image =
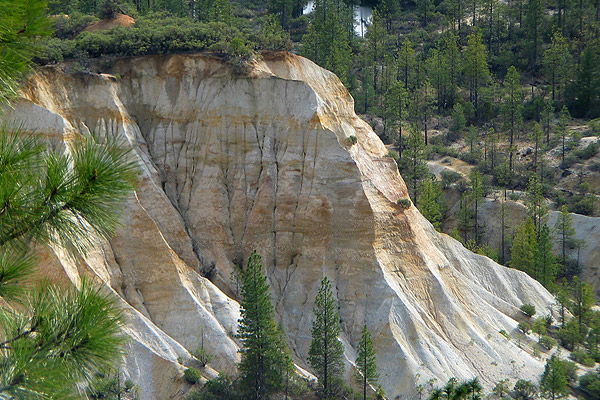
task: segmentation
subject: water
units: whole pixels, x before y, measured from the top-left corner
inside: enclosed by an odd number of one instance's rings
[[[354,31],[357,36],[363,37],[367,30],[367,25],[372,22],[372,8],[365,6],[354,6]],[[310,14],[314,9],[314,1],[310,1],[303,9],[303,14]]]

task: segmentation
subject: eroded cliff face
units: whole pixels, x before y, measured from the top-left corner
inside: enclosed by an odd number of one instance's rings
[[[278,316],[282,323],[298,366],[306,368],[314,297],[323,276],[330,277],[338,297],[347,359],[353,361],[362,325],[367,324],[374,337],[381,382],[390,397],[414,392],[415,385],[436,378],[439,385],[452,376],[465,379],[479,376],[486,385],[507,377],[537,378],[544,365],[498,333],[515,331],[521,303],[533,303],[538,310],[546,310],[553,300],[543,287],[519,271],[507,269],[482,256],[474,255],[448,236],[437,233],[413,206],[405,211],[395,201],[407,196],[405,185],[384,146],[368,125],[354,114],[352,98],[337,78],[304,58],[276,52],[255,63],[247,75],[237,75],[218,60],[198,55],[159,56],[119,60],[107,74],[64,74],[60,68],[43,69],[33,77],[12,117],[23,122],[26,130],[41,133],[60,145],[80,133],[112,134],[132,148],[141,168],[136,193],[127,201],[122,228],[111,243],[101,243],[87,259],[71,260],[58,249],[47,253],[42,266],[51,277],[76,281],[80,274],[97,274],[122,300],[130,319],[125,331],[131,338],[125,373],[141,386],[144,399],[179,398],[185,389],[176,357],[186,358],[199,345],[201,331],[215,357],[212,369],[233,373],[238,355],[234,336],[239,315],[236,284],[231,274],[255,248],[262,255]],[[358,140],[354,146],[347,139],[353,134]]]

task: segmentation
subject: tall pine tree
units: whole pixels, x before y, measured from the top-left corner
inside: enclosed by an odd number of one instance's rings
[[[376,357],[371,335],[365,324],[361,335],[361,339],[358,345],[358,355],[356,362],[359,374],[357,378],[363,389],[363,400],[367,400],[367,388],[369,384],[376,384],[378,378],[378,374],[376,370]]]
[[[254,251],[249,257],[247,267],[242,273],[241,302],[241,317],[239,324],[238,336],[242,342],[241,359],[239,366],[241,378],[241,388],[248,400],[261,400],[268,399],[271,394],[280,389],[285,381],[286,367],[282,366],[282,360],[287,358],[289,352],[275,321],[273,308],[266,278],[262,272],[261,257]]]
[[[319,387],[319,398],[326,400],[336,400],[341,398],[343,366],[343,347],[338,337],[341,330],[339,315],[329,279],[324,277],[315,300],[313,311],[315,317],[312,328],[312,341],[310,347],[308,360],[318,379]]]

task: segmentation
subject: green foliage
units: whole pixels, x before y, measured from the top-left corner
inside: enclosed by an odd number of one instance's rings
[[[582,328],[575,317],[565,324],[558,332],[558,337],[562,345],[569,350],[574,350],[577,345],[582,342],[583,338],[581,332]]]
[[[552,239],[549,227],[544,223],[543,223],[538,235],[537,246],[535,254],[535,263],[539,272],[538,279],[546,288],[551,288],[554,284],[557,273],[557,264],[553,252]]]
[[[400,198],[397,200],[397,204],[401,206],[403,209],[407,209],[410,208],[411,204],[411,203],[410,199],[406,198]]]
[[[532,317],[536,314],[536,309],[534,305],[530,304],[523,304],[520,308],[521,311],[529,317],[531,318]]]
[[[269,43],[273,36],[269,39],[256,34],[253,38],[238,29],[223,22],[208,22],[204,23],[191,21],[187,18],[175,17],[163,14],[151,14],[147,16],[138,18],[135,25],[131,27],[120,27],[105,31],[89,32],[80,33],[74,40],[53,38],[41,43],[41,50],[36,58],[36,62],[42,64],[56,62],[65,59],[110,56],[133,56],[198,51],[208,51],[235,65],[240,65],[253,58],[253,49],[261,43]]]
[[[461,134],[465,131],[466,127],[466,119],[464,113],[464,107],[460,103],[456,103],[453,108],[451,118],[452,116],[452,124],[450,130],[453,136],[448,138],[449,143],[460,137]]]
[[[429,400],[452,399],[477,399],[481,398],[481,393],[483,389],[477,378],[471,379],[473,380],[459,382],[456,378],[450,378],[444,387],[435,389],[430,393]]]
[[[314,319],[311,332],[312,340],[309,351],[308,362],[314,370],[319,384],[319,398],[329,400],[338,399],[342,389],[343,359],[343,347],[338,337],[341,331],[340,320],[330,281],[325,277],[322,281],[317,295],[315,299],[315,305],[313,309]]]
[[[540,390],[543,395],[548,396],[554,399],[565,396],[568,392],[568,385],[565,364],[555,353],[546,363],[544,372],[542,375],[540,383]]]
[[[19,88],[20,80],[29,72],[31,59],[38,51],[37,38],[47,36],[50,32],[50,22],[45,16],[46,1],[42,0],[3,0],[0,9],[0,43],[2,43],[2,51],[0,51],[0,108],[6,106],[17,94]]]
[[[531,324],[527,322],[520,322],[518,325],[518,329],[525,334],[528,334],[531,330]]]
[[[301,53],[325,68],[329,69],[337,75],[344,83],[348,82],[350,68],[352,61],[352,50],[349,43],[349,34],[348,24],[352,24],[351,10],[347,4],[341,0],[316,0],[314,3],[314,9],[308,31],[302,39],[302,44]]]
[[[407,140],[405,149],[399,166],[402,174],[406,182],[414,204],[418,207],[418,200],[420,184],[427,175],[428,173],[425,157],[425,147],[421,133],[418,130],[415,126],[411,127],[409,136]]]
[[[54,37],[61,39],[71,39],[81,32],[88,26],[98,20],[97,18],[91,15],[85,15],[78,12],[75,12],[68,15],[60,15],[54,18]]]
[[[59,398],[69,398],[75,390],[75,384],[83,380],[91,381],[96,372],[109,369],[120,354],[124,338],[120,336],[120,328],[123,318],[114,299],[86,281],[83,281],[80,290],[72,287],[65,291],[53,286],[41,286],[31,295],[26,312],[15,315],[4,307],[0,311],[0,337],[3,353],[0,361],[5,368],[0,369],[0,395],[18,399],[42,399],[49,395]]]
[[[533,277],[537,276],[535,268],[535,253],[537,246],[535,227],[531,218],[528,218],[524,224],[520,225],[516,232],[511,251],[512,257],[510,263],[512,267],[524,271]]]
[[[241,301],[241,318],[239,322],[238,336],[242,344],[241,352],[241,361],[238,366],[240,373],[240,388],[246,395],[246,399],[264,399],[281,388],[284,377],[280,362],[289,353],[275,322],[273,309],[266,279],[262,272],[261,257],[253,251],[248,260],[246,269],[242,272]]]
[[[507,395],[509,391],[509,385],[508,387],[509,379],[505,379],[498,382],[497,382],[493,389],[493,393],[497,396],[502,399],[503,398]]]
[[[431,222],[434,227],[439,230],[440,226],[445,210],[445,204],[440,183],[433,177],[429,179],[424,180],[421,189],[421,201],[419,205],[419,210],[428,221]]]
[[[572,352],[571,351],[570,358],[576,362],[588,367],[592,367],[594,366],[596,362],[594,358],[585,351],[581,350],[577,350]]]
[[[288,33],[284,31],[280,23],[274,15],[267,15],[263,24],[262,33],[262,40],[260,44],[262,48],[274,50],[290,50],[293,44]]]
[[[128,379],[121,383],[121,378],[120,373],[114,374],[106,374],[98,373],[90,384],[86,390],[86,397],[92,400],[102,399],[109,400],[138,400],[140,388]]]
[[[31,399],[46,398],[51,393],[58,398],[67,398],[73,393],[76,383],[92,380],[96,372],[108,371],[120,355],[123,339],[119,334],[123,318],[114,298],[85,280],[78,289],[71,287],[65,290],[46,284],[32,290],[23,286],[23,279],[30,272],[33,262],[27,251],[33,241],[55,243],[73,251],[86,252],[94,238],[107,237],[114,231],[118,221],[118,205],[130,192],[135,168],[127,153],[115,144],[98,144],[92,137],[75,140],[68,155],[48,150],[32,136],[26,137],[17,132],[1,131],[0,136],[0,202],[5,205],[0,220],[0,296],[9,301],[20,300],[22,305],[17,308],[0,306],[0,364],[9,367],[0,369],[0,395]]]
[[[575,234],[575,231],[572,225],[572,217],[569,213],[566,205],[562,205],[561,212],[556,221],[553,229],[559,243],[562,254],[559,260],[562,267],[560,272],[563,274],[567,274],[567,265],[568,261],[567,256],[567,250],[572,242]]]
[[[196,390],[187,396],[187,400],[241,400],[245,399],[240,394],[235,383],[230,378],[223,374],[219,374],[217,378],[207,381],[202,390]]]
[[[590,283],[581,281],[578,276],[575,276],[571,285],[571,304],[570,308],[577,319],[580,326],[587,322],[587,317],[595,301],[595,295]]]
[[[351,145],[353,145],[357,143],[358,141],[356,136],[354,135],[352,135],[347,138],[347,142]]]
[[[202,333],[201,345],[200,345],[196,350],[193,354],[198,360],[200,363],[201,367],[205,367],[207,364],[211,363],[214,357],[214,356],[204,345],[204,338]]]
[[[369,384],[375,386],[379,377],[376,366],[376,357],[374,348],[370,333],[365,325],[363,328],[357,350],[358,354],[356,361],[357,368],[358,370],[357,381],[363,389],[363,400],[366,400],[367,388]]]
[[[193,368],[189,368],[184,371],[184,379],[188,384],[193,385],[197,383],[201,380],[202,376],[201,372],[197,369],[192,367]]]
[[[580,377],[579,382],[579,389],[581,390],[590,396],[590,398],[600,398],[600,372],[588,372]]]
[[[533,400],[536,396],[537,392],[537,388],[535,384],[529,380],[519,379],[515,384],[514,389],[514,395],[516,400]]]
[[[557,340],[549,336],[541,336],[539,340],[539,344],[547,350],[550,350],[557,345]]]

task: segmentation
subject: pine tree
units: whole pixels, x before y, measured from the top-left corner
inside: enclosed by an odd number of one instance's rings
[[[78,290],[74,287],[63,290],[53,285],[43,284],[36,288],[27,288],[23,283],[34,267],[35,261],[27,249],[35,243],[51,243],[76,253],[84,253],[92,247],[94,239],[110,237],[119,222],[118,204],[131,192],[134,167],[127,152],[112,144],[100,145],[92,138],[81,138],[73,142],[68,155],[49,150],[33,137],[22,137],[20,133],[0,131],[0,202],[4,205],[0,217],[0,366],[0,398],[32,399],[67,398],[74,393],[77,383],[88,382],[97,371],[111,367],[120,358],[123,339],[119,334],[123,316],[113,299],[96,286],[84,281]]]
[[[433,176],[429,179],[425,179],[422,185],[421,192],[421,199],[419,207],[419,210],[428,221],[431,222],[434,227],[439,230],[443,214],[443,206],[444,208],[441,186]]]
[[[277,367],[282,380],[281,389],[284,392],[285,398],[287,400],[290,390],[290,385],[296,377],[295,370],[295,366],[293,361],[291,352],[287,344],[287,338],[283,329],[281,322],[278,327],[278,335],[276,345],[280,354],[277,361]]]
[[[543,121],[544,129],[546,136],[546,145],[548,146],[550,143],[550,133],[551,131],[550,127],[554,114],[552,103],[549,99],[544,99],[543,117]]]
[[[324,277],[315,300],[313,311],[315,318],[312,327],[312,341],[310,347],[308,360],[315,372],[320,387],[319,398],[326,400],[336,400],[340,398],[343,369],[343,347],[338,337],[341,331],[340,320],[330,281]]]
[[[562,267],[561,274],[567,274],[567,256],[566,252],[573,240],[575,234],[575,230],[572,226],[572,217],[568,211],[567,206],[563,205],[561,208],[560,213],[553,228],[555,234],[560,245],[561,251],[560,263]]]
[[[402,152],[403,148],[402,135],[402,129],[405,111],[407,107],[408,97],[407,91],[405,90],[403,85],[400,81],[396,81],[391,85],[386,94],[385,101],[386,109],[388,118],[390,118],[393,126],[397,127],[398,131],[396,140],[395,140],[399,153],[399,161],[402,161]]]
[[[552,247],[552,240],[549,227],[544,223],[541,228],[538,236],[536,253],[535,256],[535,262],[539,269],[539,280],[546,288],[551,289],[554,285],[557,274],[557,266]]]
[[[547,362],[540,383],[540,390],[545,396],[553,400],[565,396],[568,392],[568,383],[564,363],[555,353]]]
[[[479,224],[478,215],[479,203],[483,198],[485,194],[485,190],[481,174],[477,169],[473,169],[470,176],[470,194],[471,202],[473,206],[474,226],[474,239],[476,244],[479,244]]]
[[[562,157],[561,168],[566,169],[565,159],[566,149],[566,139],[568,135],[567,124],[570,119],[569,111],[564,105],[561,111],[560,111],[558,128],[558,132],[561,137],[562,149],[561,153]]]
[[[478,113],[479,109],[479,100],[481,88],[485,85],[489,77],[489,69],[487,61],[487,54],[485,46],[482,42],[482,36],[480,31],[477,29],[467,37],[467,46],[464,53],[464,72],[469,88],[469,99]]]
[[[595,297],[593,289],[589,283],[581,281],[578,276],[575,276],[571,285],[571,309],[575,317],[577,318],[580,329],[580,334],[582,334],[583,336],[584,322],[587,322],[587,317],[591,308],[595,302]]]
[[[369,384],[374,385],[377,383],[378,375],[376,368],[376,357],[373,344],[370,333],[368,330],[366,325],[364,325],[358,347],[358,356],[356,360],[356,363],[359,374],[357,378],[358,383],[363,387],[363,400],[367,400],[367,388]]]
[[[568,43],[561,33],[557,30],[554,34],[551,40],[551,44],[545,51],[543,55],[543,65],[545,74],[550,80],[550,84],[552,88],[552,101],[558,100],[560,97],[560,92],[561,86],[564,91],[564,84],[568,78],[568,68],[569,56]]]
[[[531,218],[529,217],[525,223],[518,227],[514,240],[511,252],[511,259],[510,263],[511,267],[522,270],[535,279],[537,279],[535,268],[535,254],[537,246],[536,236],[534,224]]]
[[[0,9],[0,41],[2,48],[0,52],[0,108],[7,105],[18,93],[20,81],[30,70],[30,63],[37,50],[36,39],[50,34],[51,21],[45,17],[46,2],[42,0],[3,0]]]
[[[528,215],[534,223],[536,234],[539,237],[541,227],[544,219],[548,212],[548,208],[546,205],[546,200],[543,194],[543,189],[538,175],[535,174],[530,177],[526,192],[526,204]]]
[[[242,342],[241,359],[239,366],[241,378],[241,387],[245,394],[247,399],[256,400],[268,399],[270,395],[282,387],[286,371],[281,364],[287,352],[285,344],[275,322],[273,308],[266,278],[262,272],[261,257],[254,251],[249,257],[246,270],[242,272],[241,303],[241,317],[239,324],[238,336]]]
[[[418,190],[422,181],[426,176],[428,172],[425,157],[425,147],[420,133],[417,128],[415,126],[411,127],[409,136],[406,142],[406,147],[404,151],[404,155],[400,163],[400,167],[403,177],[408,183],[409,191],[411,192],[413,203],[418,207],[418,198],[419,194]]]
[[[534,121],[530,135],[530,140],[534,141],[534,159],[533,163],[534,167],[534,172],[539,173],[540,177],[540,182],[543,178],[541,170],[539,172],[539,166],[540,162],[539,160],[541,157],[539,153],[541,149],[544,137],[544,133],[540,124],[536,121]]]
[[[516,133],[522,123],[523,101],[522,88],[520,75],[514,66],[511,66],[508,71],[505,82],[505,98],[502,110],[503,117],[505,125],[509,132],[509,167],[512,174],[514,168],[513,161],[514,145],[514,141],[516,138]]]
[[[316,63],[332,71],[346,84],[348,83],[348,75],[352,61],[352,50],[349,43],[349,39],[352,31],[352,10],[343,0],[315,0],[314,9],[308,31],[303,38],[301,52]],[[350,25],[350,34],[348,30]]]
[[[416,63],[415,57],[415,53],[412,42],[408,39],[405,39],[402,43],[400,49],[398,53],[398,80],[404,81],[404,88],[407,90],[414,89],[413,71],[414,71]]]

